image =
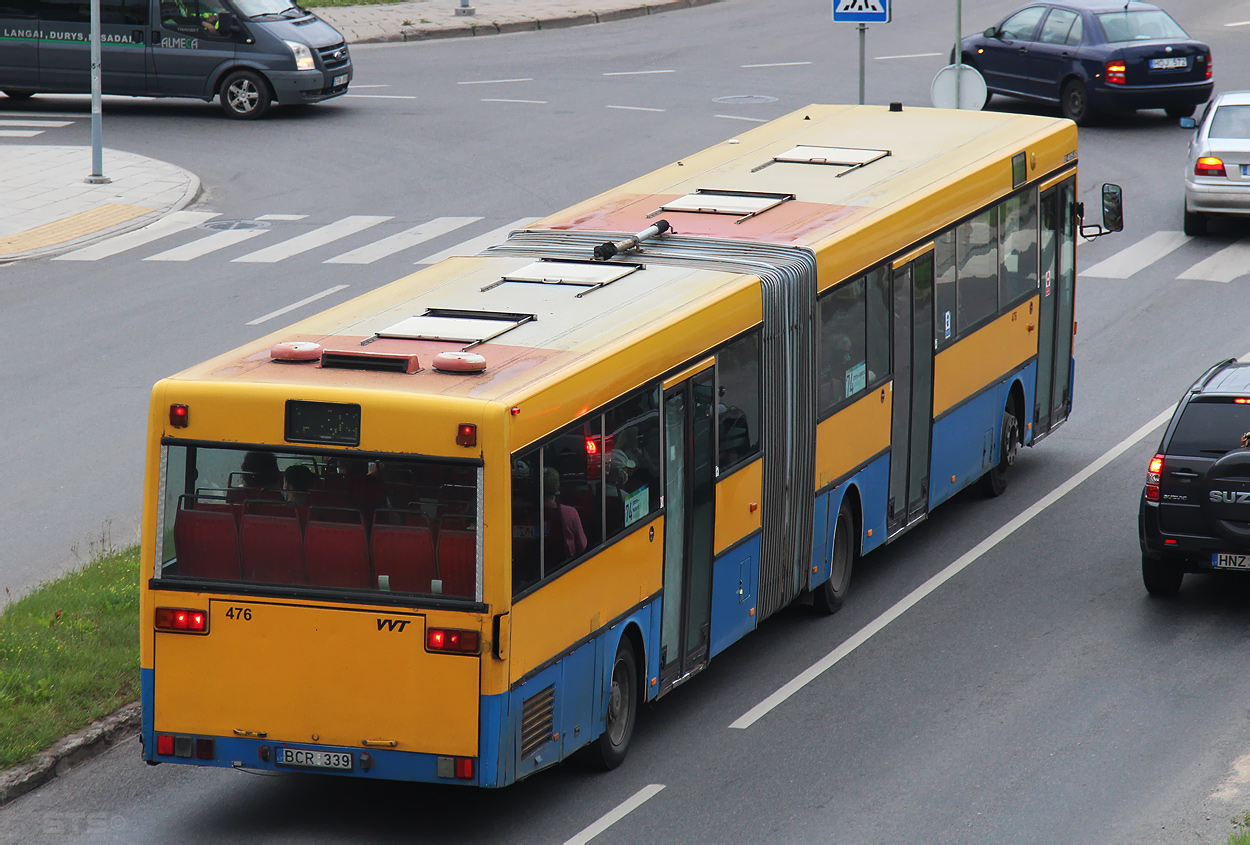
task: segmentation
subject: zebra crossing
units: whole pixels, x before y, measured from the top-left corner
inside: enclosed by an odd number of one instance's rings
[[[183,210],[144,227],[55,257],[54,261],[92,262],[119,256],[157,262],[187,262],[209,258],[241,264],[274,264],[299,256],[330,251],[336,253],[320,260],[322,264],[365,265],[415,249],[426,242],[468,229],[486,218],[475,216],[438,217],[340,252],[343,241],[359,240],[382,224],[396,220],[392,215],[351,215],[296,233],[275,224],[289,224],[307,220],[308,214],[269,214],[245,221],[220,220],[219,212]],[[453,255],[472,255],[505,239],[510,232],[529,225],[539,218],[527,217],[473,236],[456,245],[412,261],[415,266],[435,263]]]
[[[502,242],[511,231],[531,225],[538,217],[528,217],[482,232],[482,216],[452,216],[438,217],[394,231],[395,225],[384,228],[387,233],[377,238],[383,224],[396,224],[394,215],[350,215],[327,222],[309,220],[311,215],[284,213],[263,214],[251,220],[222,220],[219,212],[183,210],[139,229],[57,256],[54,261],[92,262],[119,256],[145,261],[181,263],[213,259],[236,264],[275,264],[301,256],[311,256],[328,265],[366,265],[396,256],[415,265],[431,264],[455,255],[474,255],[493,244]],[[1159,230],[1080,270],[1081,277],[1126,280],[1162,266],[1189,265],[1172,276],[1179,280],[1230,283],[1250,274],[1250,238],[1235,240],[1190,237],[1178,231]],[[413,251],[425,243],[452,235],[469,236],[456,244],[412,260]]]
[[[32,117],[10,118],[0,113],[0,138],[33,138],[51,129],[57,129],[73,125],[74,121],[83,116],[39,113],[40,120]]]
[[[1129,279],[1149,267],[1154,266],[1191,244],[1204,248],[1205,255],[1199,260],[1175,275],[1174,279],[1228,283],[1250,274],[1250,241],[1244,240],[1235,241],[1210,252],[1219,242],[1206,239],[1198,239],[1176,231],[1157,231],[1092,266],[1080,270],[1080,276],[1111,279]],[[1190,261],[1194,250],[1186,249]]]

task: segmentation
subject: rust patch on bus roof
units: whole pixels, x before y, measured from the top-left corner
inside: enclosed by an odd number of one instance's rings
[[[678,194],[627,195],[590,210],[575,211],[565,217],[555,216],[539,222],[540,227],[558,230],[581,230],[615,232],[634,232],[643,230],[662,217],[672,225],[677,234],[784,244],[803,243],[827,236],[842,225],[870,210],[863,206],[831,205],[793,200],[786,201],[753,217],[741,220],[737,215],[695,212],[665,211],[649,217],[664,205],[683,196]]]

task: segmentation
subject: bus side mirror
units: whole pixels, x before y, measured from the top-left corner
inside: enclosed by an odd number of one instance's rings
[[[1123,230],[1122,190],[1120,186],[1112,183],[1103,183],[1101,192],[1102,203],[1103,228],[1110,232],[1118,232]]]
[[[1179,119],[1179,124],[1182,128],[1191,129],[1195,129],[1197,125],[1197,121],[1192,117],[1185,117]]]

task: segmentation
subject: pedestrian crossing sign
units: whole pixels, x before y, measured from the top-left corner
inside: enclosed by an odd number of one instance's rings
[[[889,0],[833,0],[833,22],[869,23],[887,23],[891,21]]]

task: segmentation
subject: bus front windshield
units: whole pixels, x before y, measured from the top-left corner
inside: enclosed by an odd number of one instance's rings
[[[480,467],[465,462],[347,453],[322,453],[166,444],[163,465],[163,532],[157,577],[324,589],[389,592],[473,600],[481,598],[479,538]]]
[[[302,17],[309,13],[292,0],[233,0],[233,4],[241,15],[250,19],[269,16],[288,17]]]

